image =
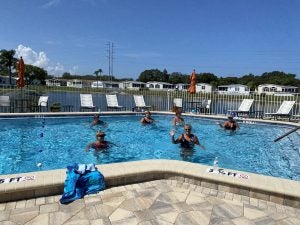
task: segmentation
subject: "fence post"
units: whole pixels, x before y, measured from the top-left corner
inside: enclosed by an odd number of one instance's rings
[[[167,110],[165,111],[169,111],[170,107],[170,91],[168,88],[167,93]]]

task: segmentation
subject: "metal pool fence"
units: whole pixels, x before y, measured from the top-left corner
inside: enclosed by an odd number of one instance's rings
[[[221,94],[217,92],[203,93],[198,93],[191,95],[186,91],[182,91],[168,90],[164,91],[144,90],[114,89],[92,88],[49,87],[47,86],[28,86],[22,89],[14,87],[0,87],[0,112],[5,113],[21,113],[45,111],[51,111],[51,107],[58,103],[60,111],[72,111],[77,112],[81,111],[80,94],[91,94],[95,106],[97,111],[107,111],[107,107],[106,94],[112,94],[116,95],[120,106],[124,106],[126,111],[130,111],[134,110],[135,104],[133,95],[143,95],[144,99],[146,105],[151,106],[151,110],[160,111],[171,111],[174,105],[174,98],[182,99],[182,105],[183,111],[204,114],[224,115],[230,110],[237,110],[244,99],[255,99],[251,107],[251,111],[260,112],[261,114],[277,112],[283,101],[296,101],[290,113],[292,115],[300,115],[300,93],[287,95],[267,95],[252,93],[248,95],[234,94]],[[48,96],[48,100],[44,107],[38,106],[39,96]]]

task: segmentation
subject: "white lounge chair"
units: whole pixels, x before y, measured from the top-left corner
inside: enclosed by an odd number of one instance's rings
[[[283,101],[281,105],[277,111],[276,113],[265,113],[265,116],[271,116],[275,118],[273,119],[278,119],[278,117],[288,117],[290,121],[291,115],[290,113],[295,103],[295,101]]]
[[[147,106],[145,103],[143,95],[135,95],[133,96],[134,98],[135,104],[135,108],[138,110],[142,109],[146,109],[147,110],[151,108],[151,106]]]
[[[92,96],[91,94],[80,94],[81,107],[81,111],[86,110],[84,109],[95,111],[96,107],[95,105],[94,107]]]
[[[48,98],[50,97],[46,96],[40,96],[39,99],[38,103],[38,107],[40,112],[42,111],[42,107],[46,107],[47,111],[48,109]]]
[[[118,104],[118,100],[116,95],[106,95],[107,105],[107,110],[120,110],[126,107],[123,106],[121,106]]]
[[[174,98],[173,101],[173,106],[172,111],[174,112],[179,109],[182,111],[183,101],[182,103],[182,98]]]
[[[243,99],[242,103],[241,104],[237,110],[228,110],[228,113],[235,113],[237,117],[238,115],[239,114],[244,114],[249,115],[250,113],[250,109],[254,101],[254,99]]]
[[[174,104],[174,106],[182,108],[182,98],[174,98],[173,102]]]
[[[11,108],[12,110],[10,103],[10,97],[8,96],[0,96],[0,107],[3,108],[9,109],[9,112],[11,112]]]
[[[201,109],[205,112],[203,113],[210,113],[211,104],[211,100],[209,100],[205,99],[202,104],[202,105]]]

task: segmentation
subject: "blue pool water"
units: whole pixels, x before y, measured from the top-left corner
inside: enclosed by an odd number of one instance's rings
[[[218,156],[220,167],[286,178],[300,181],[300,136],[298,131],[278,142],[273,142],[273,140],[291,129],[292,127],[261,124],[240,123],[241,129],[235,132],[225,131],[215,124],[215,120],[186,117],[185,121],[193,125],[193,131],[206,147],[205,151],[196,146],[193,151],[183,151],[179,145],[172,144],[169,133],[172,128],[171,121],[173,117],[164,115],[154,115],[157,124],[151,125],[142,125],[138,122],[142,116],[103,116],[102,120],[106,122],[105,126],[90,127],[91,117],[31,118],[20,118],[0,119],[0,138],[1,142],[0,151],[0,174],[6,174],[63,168],[75,162],[103,164],[148,159],[170,159],[181,160],[208,165],[212,165],[214,158]],[[114,143],[110,149],[96,153],[92,150],[86,154],[84,150],[86,145],[95,140],[95,134],[98,129],[104,130],[107,134],[105,139]],[[176,132],[176,137],[183,132],[183,127],[177,127]],[[37,167],[37,163],[42,163],[42,167]]]

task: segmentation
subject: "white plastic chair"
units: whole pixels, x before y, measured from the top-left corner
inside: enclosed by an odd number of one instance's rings
[[[150,109],[151,107],[152,106],[147,106],[145,103],[143,95],[135,95],[133,96],[134,98],[135,104],[135,108],[138,109]]]
[[[250,109],[254,101],[254,99],[243,99],[243,100],[238,109],[236,110],[228,110],[229,113],[234,113],[232,112],[236,113],[236,115],[237,117],[239,113],[244,114],[248,114],[249,116],[250,110]]]
[[[42,111],[42,107],[46,107],[48,110],[48,98],[50,97],[46,96],[40,96],[39,98],[38,105],[39,111]]]
[[[106,95],[107,105],[107,110],[116,110],[120,109],[125,108],[124,106],[120,106],[118,103],[118,100],[116,95]]]
[[[91,94],[80,94],[81,108],[81,110],[85,110],[86,109],[94,111],[96,108],[96,106],[94,106],[92,96]]]
[[[1,107],[5,108],[9,108],[9,112],[11,112],[10,97],[8,96],[0,96],[0,107],[3,108]]]
[[[181,108],[182,108],[182,98],[174,98],[173,102],[174,104],[174,106]]]
[[[295,103],[295,101],[283,101],[281,105],[277,111],[276,113],[265,113],[266,116],[273,116],[275,120],[276,119],[279,117],[289,117],[289,121],[291,116],[290,113]]]
[[[204,100],[203,105],[203,107],[206,114],[206,112],[210,113],[211,104],[211,100],[210,99],[208,100]]]

